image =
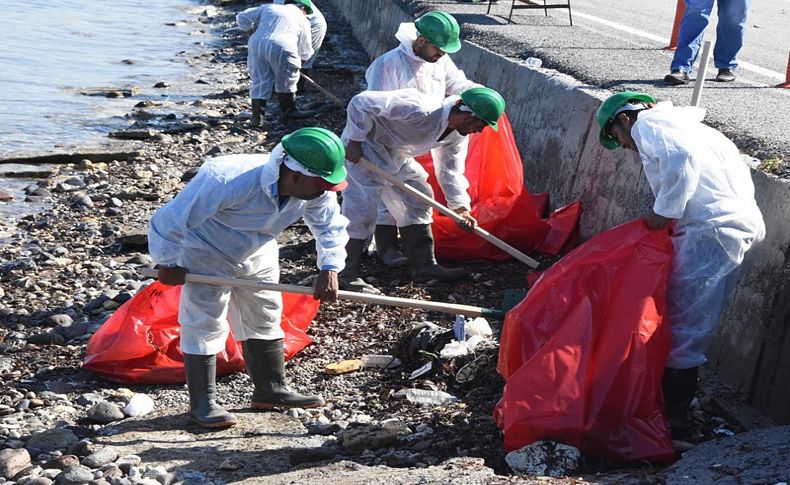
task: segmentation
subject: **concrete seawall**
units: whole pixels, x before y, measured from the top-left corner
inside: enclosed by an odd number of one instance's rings
[[[517,60],[505,57],[485,48],[465,41],[462,50],[452,58],[469,78],[498,90],[508,102],[508,113],[525,167],[525,181],[532,192],[550,192],[554,208],[579,199],[584,203],[580,233],[585,238],[642,215],[651,206],[652,196],[638,160],[632,153],[607,151],[598,144],[595,113],[608,91],[584,85],[569,76],[545,69],[533,70]],[[758,200],[768,229],[766,240],[749,255],[742,280],[724,317],[719,336],[709,352],[709,365],[728,383],[743,393],[753,405],[779,422],[790,423],[790,237],[790,184],[767,174],[752,170]],[[425,9],[419,1],[389,0],[326,0],[349,20],[357,37],[372,59],[396,46],[395,32],[401,22],[408,22]]]

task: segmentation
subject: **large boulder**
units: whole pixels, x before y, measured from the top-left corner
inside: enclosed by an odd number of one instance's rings
[[[31,463],[31,457],[27,450],[23,449],[4,449],[0,451],[0,477],[10,480],[10,479],[23,470]]]

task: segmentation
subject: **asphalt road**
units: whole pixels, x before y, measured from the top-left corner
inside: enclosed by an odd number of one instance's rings
[[[679,105],[690,105],[695,80],[687,86],[671,87],[662,81],[668,72],[673,53],[664,49],[671,35],[676,0],[641,1],[573,0],[574,26],[569,26],[567,10],[550,10],[547,18],[542,10],[517,10],[511,22],[507,21],[511,0],[500,0],[486,16],[486,4],[443,0],[407,0],[419,8],[445,10],[455,15],[461,24],[463,38],[512,58],[539,57],[545,67],[571,75],[583,83],[615,91],[629,89],[648,91],[661,100],[670,100]],[[737,70],[738,80],[733,83],[718,83],[713,80],[717,72],[710,61],[701,104],[707,111],[706,121],[726,134],[745,152],[762,159],[778,156],[790,163],[790,90],[773,87],[784,80],[790,48],[790,0],[757,0],[752,3],[745,45],[739,56],[742,66]],[[705,40],[715,40],[715,10]]]
[[[790,0],[757,0],[752,3],[746,29],[744,46],[739,55],[739,60],[747,63],[739,74],[743,77],[758,82],[766,81],[770,86],[784,80],[790,51]],[[645,39],[655,41],[652,37],[670,38],[672,30],[676,4],[674,0],[642,1],[573,0],[574,24],[582,28],[607,31],[613,34],[626,36],[632,40]],[[717,8],[714,8],[713,15],[705,36],[705,40],[716,41]],[[563,11],[558,10],[549,14],[560,19]],[[601,21],[616,23],[619,27],[605,24]],[[623,26],[638,32],[630,32],[622,29]],[[774,71],[772,76],[760,70]],[[656,42],[662,48],[665,42]],[[749,69],[754,65],[760,69]]]

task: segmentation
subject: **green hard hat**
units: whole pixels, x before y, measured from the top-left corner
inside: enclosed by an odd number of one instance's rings
[[[299,129],[283,137],[282,144],[285,152],[302,165],[310,172],[332,184],[340,184],[347,176],[344,164],[345,156],[345,149],[339,137],[329,130],[315,127],[308,127]]]
[[[656,101],[653,97],[646,93],[633,91],[624,91],[612,95],[602,103],[597,112],[596,116],[600,129],[599,136],[599,140],[602,145],[609,150],[613,150],[619,147],[620,143],[608,133],[609,129],[609,125],[613,120],[614,114],[622,107],[632,100],[636,100],[647,103],[655,103]]]
[[[294,3],[304,6],[308,14],[313,14],[312,1],[310,0],[295,0]]]
[[[498,131],[498,126],[497,121],[501,117],[505,110],[505,101],[499,93],[492,89],[484,87],[477,87],[463,91],[460,96],[464,104],[479,118],[486,122],[494,131]]]
[[[460,28],[457,22],[453,16],[447,13],[439,11],[433,11],[419,17],[415,22],[415,26],[419,34],[431,43],[446,53],[453,53],[458,52],[461,48],[461,43],[459,38]]]

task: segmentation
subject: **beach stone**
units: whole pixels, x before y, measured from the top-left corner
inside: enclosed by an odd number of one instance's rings
[[[68,454],[67,455],[63,455],[53,458],[43,465],[43,468],[48,469],[56,469],[63,470],[67,468],[77,466],[80,464],[79,459],[76,455]]]
[[[31,457],[28,451],[24,448],[18,449],[10,449],[6,449],[0,450],[0,476],[6,479],[10,479],[23,470],[31,463]]]
[[[52,327],[65,326],[73,324],[73,319],[70,315],[66,314],[53,314],[55,315],[50,315],[45,318],[45,324]]]
[[[5,202],[7,202],[12,201],[15,197],[13,193],[5,189],[0,188],[0,201]]]
[[[63,336],[55,332],[45,332],[32,335],[26,339],[28,343],[36,345],[62,345],[66,342]]]
[[[161,484],[165,484],[168,477],[169,473],[165,467],[161,466],[156,466],[146,471],[143,475],[143,479],[151,479],[156,481]]]
[[[119,479],[119,478],[123,477],[123,472],[116,464],[110,464],[112,465],[102,467],[103,477],[107,481],[111,482],[115,479]]]
[[[27,443],[26,447],[28,451],[33,450],[35,455],[42,453],[46,453],[57,450],[64,450],[76,444],[79,440],[77,436],[70,430],[61,428],[53,428],[33,435]]]
[[[125,415],[119,406],[113,403],[104,401],[95,404],[88,410],[87,415],[88,418],[94,421],[105,424],[124,419]]]
[[[506,454],[505,460],[508,465],[516,474],[526,476],[547,476],[557,478],[570,475],[580,466],[581,453],[577,448],[567,445],[546,440],[542,440]]]
[[[53,480],[63,471],[59,469],[45,469],[41,472],[41,476],[45,477],[49,479]]]
[[[67,341],[84,335],[86,334],[89,324],[88,322],[76,322],[65,325],[62,325],[55,328],[54,332],[62,336]]]
[[[117,460],[115,463],[121,470],[128,473],[131,467],[139,465],[143,461],[140,457],[136,455],[126,455]]]
[[[68,467],[56,478],[58,485],[84,485],[93,480],[93,473],[89,468],[79,465],[81,466]]]
[[[396,418],[392,418],[382,421],[381,424],[382,428],[389,431],[398,436],[406,436],[412,434],[411,429],[403,422]]]
[[[89,393],[85,393],[81,395],[76,399],[76,403],[84,406],[96,404],[100,402],[106,401],[106,399],[102,394],[96,393],[91,392]]]
[[[52,192],[51,192],[47,189],[43,187],[37,187],[28,193],[29,196],[40,197],[45,198],[52,197]]]
[[[347,451],[354,454],[360,453],[364,450],[374,450],[395,444],[398,440],[398,436],[390,431],[378,426],[367,425],[346,429],[343,434],[342,445]]]
[[[79,210],[90,209],[94,207],[94,203],[88,195],[83,192],[77,192],[69,198],[69,204],[71,207]]]
[[[99,468],[105,465],[113,462],[118,458],[118,454],[117,450],[111,447],[106,447],[87,456],[82,459],[82,464],[90,468]]]
[[[38,476],[40,477],[35,477],[28,481],[26,481],[24,485],[52,485],[54,482],[48,477],[42,476]]]

